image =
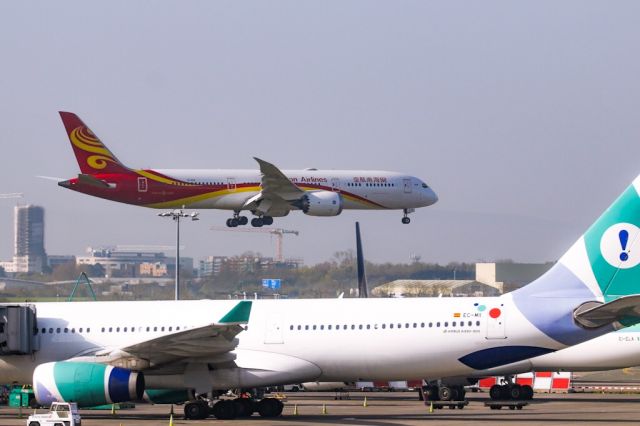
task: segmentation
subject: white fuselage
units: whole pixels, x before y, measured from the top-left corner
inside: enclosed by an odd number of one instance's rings
[[[434,204],[437,200],[437,195],[428,185],[418,178],[405,174],[385,171],[355,170],[283,170],[284,174],[295,184],[305,190],[324,190],[338,192],[342,195],[345,209],[406,209],[424,207]],[[225,188],[215,196],[194,198],[186,204],[186,208],[209,208],[233,210],[241,210],[246,200],[260,193],[261,176],[258,171],[237,169],[203,170],[185,169],[159,169],[153,171],[171,178],[192,184],[207,185]]]
[[[418,378],[472,375],[476,370],[461,362],[460,358],[484,349],[506,346],[535,346],[556,350],[565,347],[541,332],[524,317],[513,303],[510,295],[492,298],[337,299],[297,300],[254,300],[247,328],[236,337],[240,341],[233,352],[234,366],[207,370],[206,365],[216,361],[206,359],[190,360],[178,370],[166,371],[160,366],[145,372],[148,387],[196,387],[184,370],[202,371],[209,375],[208,385],[218,389],[311,381],[397,380]],[[39,350],[34,356],[4,356],[0,361],[0,382],[30,382],[34,368],[42,363],[88,356],[124,347],[177,331],[214,323],[233,307],[238,301],[195,301],[37,303]],[[501,311],[500,318],[493,318],[487,313],[494,308]],[[479,311],[477,305],[485,306],[487,310]]]

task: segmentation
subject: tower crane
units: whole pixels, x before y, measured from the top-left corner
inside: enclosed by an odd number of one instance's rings
[[[285,234],[292,234],[298,236],[300,231],[293,230],[289,230],[278,228],[233,228],[213,226],[209,229],[213,231],[236,232],[259,233],[264,233],[274,235],[276,238],[276,253],[275,260],[278,262],[283,262],[283,238]]]

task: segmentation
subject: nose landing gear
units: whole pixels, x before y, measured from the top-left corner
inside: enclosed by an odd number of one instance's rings
[[[410,209],[403,209],[404,217],[403,215],[402,222],[404,224],[409,224],[411,220],[410,219],[407,215],[415,211],[416,210],[412,208]]]

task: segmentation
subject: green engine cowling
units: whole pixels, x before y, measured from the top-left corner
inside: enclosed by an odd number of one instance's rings
[[[53,362],[39,365],[34,371],[33,378],[33,386],[36,398],[41,405],[48,406],[53,402],[76,402],[79,407],[89,407],[141,399],[144,391],[144,379],[142,373],[134,372],[130,370],[97,363],[69,362]]]
[[[180,404],[188,401],[195,400],[195,394],[193,390],[189,389],[146,389],[144,393],[143,399],[154,404]]]

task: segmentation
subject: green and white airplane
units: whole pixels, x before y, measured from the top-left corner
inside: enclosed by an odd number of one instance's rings
[[[22,309],[17,315],[5,315],[0,334],[0,382],[33,382],[37,402],[72,401],[83,407],[140,398],[143,392],[164,402],[185,401],[190,390],[200,394],[214,390],[261,387],[314,381],[400,380],[421,377],[471,377],[475,373],[533,358],[575,345],[640,321],[640,250],[635,250],[640,232],[640,180],[639,176],[547,273],[524,288],[498,297],[382,299],[318,299],[300,300],[108,302],[38,303],[31,306],[4,307]],[[257,410],[263,416],[280,415],[283,404],[268,397],[254,404],[249,401],[219,401],[212,409],[217,418],[231,418]],[[209,411],[206,403],[196,400],[184,404],[187,418],[205,417]]]

